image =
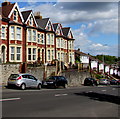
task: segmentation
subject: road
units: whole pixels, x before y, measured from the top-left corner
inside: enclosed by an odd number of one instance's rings
[[[23,90],[9,89],[3,89],[2,94],[2,99],[0,99],[2,103],[2,116],[5,117],[118,117],[119,115],[118,110],[119,100],[120,102],[120,97],[118,96],[120,87],[116,86],[100,86],[96,87],[86,86],[82,86],[80,87],[73,87],[65,89],[43,89],[39,90],[35,89],[30,89],[22,91]]]

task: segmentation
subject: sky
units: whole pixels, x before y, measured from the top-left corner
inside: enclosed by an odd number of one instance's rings
[[[33,12],[40,12],[43,18],[47,18],[49,17],[51,19],[52,23],[61,23],[63,27],[71,27],[72,32],[75,39],[74,49],[75,48],[76,49],[80,48],[81,51],[93,55],[101,55],[101,54],[114,56],[118,56],[118,2],[65,2],[57,1],[55,0],[51,2],[37,2],[39,1],[33,2],[30,0],[27,2],[24,0],[24,2],[18,2],[21,11],[29,10],[33,10]]]

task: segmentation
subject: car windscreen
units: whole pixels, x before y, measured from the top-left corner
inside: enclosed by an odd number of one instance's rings
[[[17,74],[11,74],[9,78],[10,79],[15,79],[19,77],[19,75]]]

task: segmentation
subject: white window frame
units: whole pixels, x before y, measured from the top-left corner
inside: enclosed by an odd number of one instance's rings
[[[31,61],[32,60],[32,48],[30,48],[29,47],[27,53],[28,51],[28,61]],[[31,52],[29,54],[29,49],[30,49]],[[30,55],[30,60],[29,58]]]
[[[47,34],[47,44],[50,45],[50,34]]]
[[[49,51],[48,49],[47,54],[48,61],[50,61],[50,57],[51,59],[50,54],[50,49]]]
[[[33,35],[33,42],[36,42],[36,30],[34,30],[32,31]]]
[[[10,48],[10,59],[11,61],[15,61],[15,48],[16,47],[12,46]],[[13,54],[13,58],[12,60],[12,56]],[[13,51],[12,49],[13,47]]]
[[[41,34],[39,33],[38,32],[37,37],[38,41],[37,41],[40,45],[41,41]]]
[[[16,10],[14,10],[13,15],[13,21],[18,21],[18,11]],[[16,13],[16,14],[15,15],[15,13]]]
[[[16,38],[17,40],[21,40],[21,27],[16,27]],[[19,34],[19,38],[18,36]],[[19,29],[19,30],[18,31],[18,29]]]
[[[29,19],[29,25],[32,26],[33,26],[33,19],[32,14]]]
[[[6,26],[2,25],[1,28],[1,39],[6,39]],[[4,31],[3,29],[4,26]]]
[[[36,59],[36,53],[37,49],[35,48],[33,48],[32,52],[33,52],[32,56],[34,57],[32,58],[34,62]],[[34,51],[35,51],[35,52],[34,53]]]
[[[21,59],[21,47],[16,47],[16,59],[18,61],[22,60]],[[20,52],[19,53],[17,49],[20,48]],[[17,59],[18,58],[18,54],[20,59]]]
[[[10,37],[11,35],[11,40],[15,40],[15,26],[11,26],[10,29],[10,35],[11,33]],[[13,31],[12,29],[13,27]]]
[[[41,43],[44,44],[45,43],[44,38],[44,34],[43,33],[39,36],[41,36]]]

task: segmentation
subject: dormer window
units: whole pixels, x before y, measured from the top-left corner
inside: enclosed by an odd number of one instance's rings
[[[14,10],[13,15],[13,20],[16,21],[17,21],[18,14],[17,10]]]
[[[33,17],[31,16],[29,20],[29,25],[31,25],[32,27],[33,23]]]
[[[51,26],[50,21],[48,25],[48,30],[51,30]]]

